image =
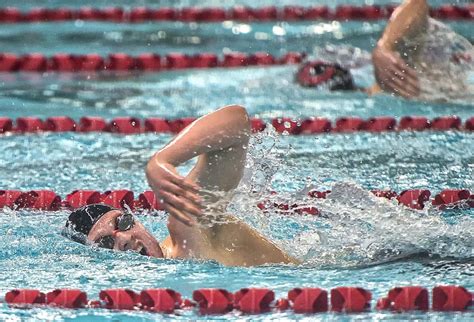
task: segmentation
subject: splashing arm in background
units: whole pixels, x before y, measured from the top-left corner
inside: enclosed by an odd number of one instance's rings
[[[379,40],[372,54],[375,76],[377,84],[372,87],[370,92],[374,93],[381,90],[408,98],[418,97],[420,90],[419,82],[416,71],[405,62],[400,53],[405,56],[413,54],[409,49],[404,46],[404,40],[416,38],[419,35],[427,30],[429,8],[425,0],[407,0],[394,11],[382,36]]]

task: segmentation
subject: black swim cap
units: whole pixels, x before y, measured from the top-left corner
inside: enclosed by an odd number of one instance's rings
[[[320,61],[314,61],[312,62],[307,62],[301,66],[296,75],[296,80],[300,85],[308,87],[315,87],[326,86],[331,90],[355,90],[356,88],[354,84],[352,76],[349,70],[346,69],[335,63],[328,63]]]
[[[117,209],[104,204],[93,204],[91,205],[87,205],[75,210],[70,214],[63,230],[63,235],[69,238],[74,241],[84,244],[86,244],[87,240],[87,236],[95,223],[106,213],[112,210]]]

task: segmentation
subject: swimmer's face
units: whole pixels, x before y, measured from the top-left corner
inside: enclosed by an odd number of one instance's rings
[[[111,210],[103,215],[92,227],[87,237],[90,242],[95,244],[100,247],[121,251],[134,251],[144,255],[160,258],[163,258],[163,253],[156,238],[132,215],[128,215],[128,223],[124,224],[120,223],[120,219],[123,214],[121,210]]]

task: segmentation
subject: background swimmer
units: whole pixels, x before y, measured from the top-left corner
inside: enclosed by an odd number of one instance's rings
[[[326,62],[305,64],[299,71],[297,77],[299,83],[306,86],[328,85],[329,90],[361,90],[370,94],[375,94],[383,91],[407,98],[417,98],[430,101],[454,99],[471,99],[474,94],[474,90],[468,79],[468,73],[474,71],[472,58],[474,54],[473,48],[469,41],[452,31],[449,27],[429,17],[429,8],[425,0],[407,0],[394,11],[382,35],[372,53],[371,58],[373,65],[376,84],[368,88],[357,88],[352,80],[338,74],[350,75],[348,70],[344,64],[344,60],[351,59],[346,57],[338,58],[337,53],[329,52],[319,54]],[[301,75],[312,65],[308,79],[319,77],[317,84],[308,84],[301,80]],[[345,73],[331,73],[330,77],[320,78],[331,68],[345,71]]]
[[[269,263],[294,263],[298,262],[250,226],[226,212],[231,191],[238,185],[242,177],[250,134],[249,119],[245,108],[233,105],[225,107],[199,118],[151,158],[145,171],[150,185],[157,197],[163,200],[164,208],[169,214],[168,226],[169,236],[161,244],[131,214],[103,205],[87,206],[73,212],[69,217],[63,233],[73,240],[85,244],[96,244],[101,247],[124,251],[131,250],[154,257],[210,259],[226,265],[237,266],[251,266]],[[185,178],[176,171],[177,166],[198,156],[197,164]]]

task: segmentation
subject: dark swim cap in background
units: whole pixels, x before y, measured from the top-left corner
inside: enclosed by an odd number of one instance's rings
[[[87,236],[95,223],[106,213],[112,210],[117,209],[104,204],[91,204],[93,205],[88,205],[75,210],[70,214],[64,228],[62,234],[67,237],[79,243],[86,244],[87,240]]]

